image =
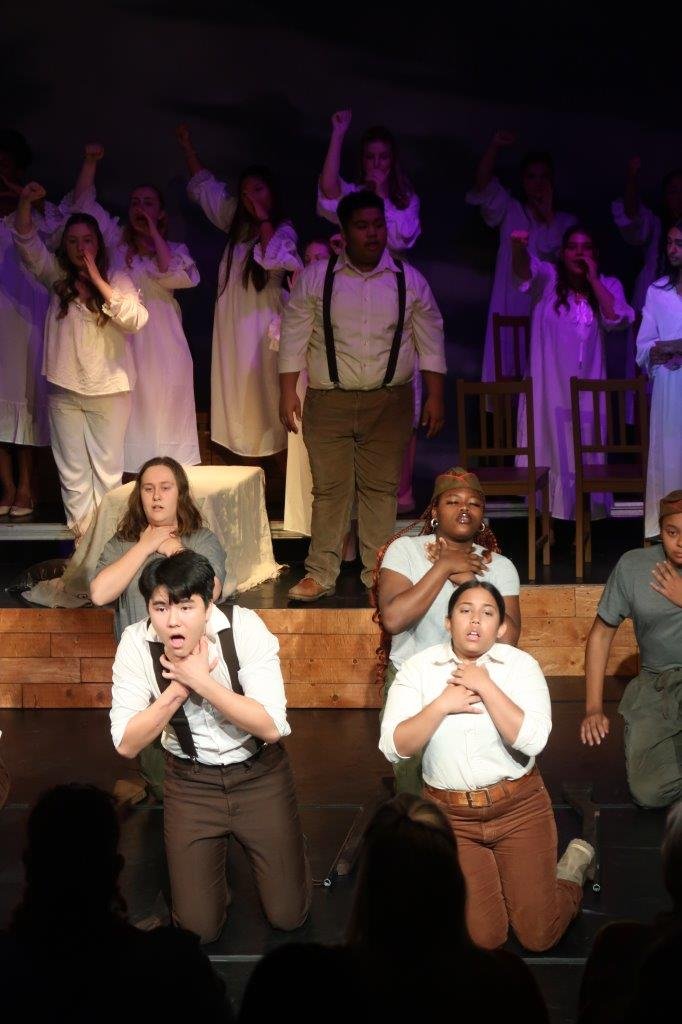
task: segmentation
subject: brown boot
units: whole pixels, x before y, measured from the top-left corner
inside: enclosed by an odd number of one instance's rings
[[[288,599],[303,602],[314,602],[321,598],[335,593],[335,586],[325,587],[320,584],[311,576],[306,576],[297,584],[288,590]]]

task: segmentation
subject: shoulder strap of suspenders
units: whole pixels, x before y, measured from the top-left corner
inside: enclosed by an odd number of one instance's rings
[[[335,386],[339,386],[339,379],[331,317],[331,303],[334,281],[334,272],[338,256],[332,255],[329,259],[324,281],[322,303],[322,312],[326,354],[329,378]],[[394,258],[398,271],[396,278],[396,282],[398,294],[398,317],[390,351],[389,358],[382,386],[390,384],[395,374],[403,332],[406,308],[406,288],[404,268],[401,260]]]
[[[227,605],[223,609],[230,625],[229,629],[222,630],[218,634],[224,659],[228,670],[233,691],[240,695],[244,695],[244,691],[239,679],[239,662],[234,639],[233,617],[234,605]],[[251,735],[258,751],[264,745],[264,741],[258,737]]]
[[[336,358],[334,338],[331,317],[331,301],[334,282],[334,271],[338,257],[334,254],[329,257],[324,281],[322,303],[322,311],[324,335],[329,378],[335,386],[339,386],[339,378]]]
[[[223,609],[231,628],[222,630],[218,634],[222,652],[229,674],[233,692],[244,696],[244,691],[239,680],[239,662],[234,639],[233,626],[233,605],[228,605]],[[187,717],[182,705],[173,715],[169,723],[175,733],[181,749],[186,756],[195,761],[198,759],[196,749]],[[162,693],[170,683],[164,676],[160,659],[164,649],[163,644],[157,641],[148,641],[157,683]],[[263,741],[253,736],[258,749],[263,745]]]
[[[398,269],[396,280],[398,295],[398,318],[390,352],[387,367],[382,386],[387,386],[392,381],[396,369],[403,332],[406,308],[406,288],[404,267],[402,261],[394,257],[394,261]]]
[[[198,757],[188,720],[182,704],[175,712],[169,722],[175,733],[182,752],[193,761],[197,761]],[[160,691],[162,692],[169,686],[169,680],[163,676],[163,668],[160,660],[165,646],[159,641],[148,641],[156,679]]]

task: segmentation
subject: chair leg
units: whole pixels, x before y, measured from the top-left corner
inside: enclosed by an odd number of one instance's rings
[[[586,533],[585,556],[585,561],[590,564],[592,560],[592,546],[591,523],[591,494],[585,494],[585,523]]]
[[[536,542],[536,491],[531,491],[528,497],[528,577],[531,582],[535,581],[536,575],[536,559],[537,555]]]
[[[541,528],[544,539],[542,555],[543,559],[543,565],[550,566],[550,555],[551,551],[550,538],[551,523],[550,519],[549,498],[549,483],[546,481],[542,491],[542,511]]]
[[[576,579],[582,579],[584,574],[584,504],[583,493],[576,494],[576,522],[575,533],[576,555],[575,567]]]

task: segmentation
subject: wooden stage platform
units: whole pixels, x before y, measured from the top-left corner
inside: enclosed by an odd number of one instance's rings
[[[115,647],[112,631],[112,612],[100,609],[55,610],[24,608],[0,608],[0,708],[107,708],[110,704],[111,668]],[[376,652],[379,634],[370,608],[325,608],[323,603],[313,607],[258,609],[258,613],[280,642],[280,652],[289,705],[294,708],[378,708],[382,702],[376,676]],[[521,591],[522,629],[520,646],[537,659],[549,680],[553,701],[581,700],[584,693],[583,671],[585,642],[603,587],[594,585],[524,586]],[[638,672],[638,653],[630,620],[618,629],[608,666],[607,699],[619,699],[624,681]]]

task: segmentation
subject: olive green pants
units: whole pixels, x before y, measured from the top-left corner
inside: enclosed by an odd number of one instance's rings
[[[422,797],[423,789],[422,766],[422,754],[420,753],[391,766],[394,772],[396,793],[410,793]],[[380,724],[382,719],[389,689],[396,677],[397,671],[393,663],[389,660],[384,682],[382,711],[380,717]]]
[[[624,740],[628,783],[635,802],[643,807],[655,808],[668,806],[682,797],[682,665],[659,673],[644,669],[628,684],[618,709],[625,720]]]
[[[140,771],[148,789],[159,802],[163,802],[163,795],[165,772],[165,752],[161,744],[161,737],[159,736],[150,744],[141,751],[139,756],[140,762]]]

